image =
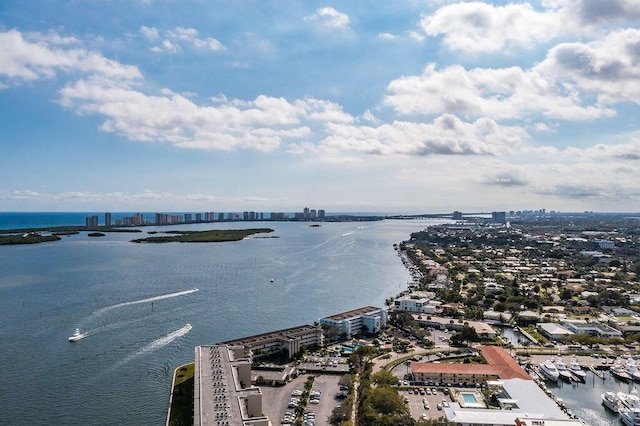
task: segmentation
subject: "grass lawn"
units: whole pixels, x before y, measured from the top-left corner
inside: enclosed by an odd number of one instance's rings
[[[170,410],[169,426],[185,426],[193,424],[193,417],[194,377],[195,364],[191,363],[177,369],[175,373],[175,382]]]

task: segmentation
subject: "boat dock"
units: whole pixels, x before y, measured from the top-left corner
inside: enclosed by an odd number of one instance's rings
[[[603,372],[601,371],[603,370],[598,370],[592,365],[588,365],[587,367],[589,371],[590,371],[597,377],[602,380],[605,380],[605,377]]]

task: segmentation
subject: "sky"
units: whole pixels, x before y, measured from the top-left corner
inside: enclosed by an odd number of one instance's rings
[[[639,212],[640,204],[640,0],[457,1],[437,0],[352,1],[244,0],[3,0],[0,4],[0,211],[301,211],[303,207],[338,212],[432,213],[516,210]]]

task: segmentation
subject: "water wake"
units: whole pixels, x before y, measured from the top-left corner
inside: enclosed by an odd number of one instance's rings
[[[167,345],[176,339],[188,333],[192,328],[191,324],[186,324],[185,326],[177,330],[170,333],[165,336],[154,341],[142,348],[136,355],[138,355],[149,352],[154,351],[163,347]]]
[[[197,288],[193,288],[193,289],[172,293],[156,296],[139,300],[127,302],[120,303],[102,308],[94,312],[94,315],[98,316],[103,314],[111,310],[122,307],[127,306],[152,302],[153,302],[165,299],[177,297],[197,292],[200,290]]]
[[[175,340],[182,336],[186,335],[192,328],[191,324],[186,324],[185,326],[166,335],[148,344],[138,351],[127,356],[108,368],[102,371],[94,377],[84,383],[83,386],[91,386],[98,381],[102,379],[102,377],[110,375],[115,371],[137,358],[141,356],[157,350],[168,345]]]

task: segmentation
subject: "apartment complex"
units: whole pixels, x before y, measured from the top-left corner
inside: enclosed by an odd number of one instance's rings
[[[380,332],[386,325],[388,317],[388,313],[385,309],[369,306],[361,308],[327,317],[320,319],[320,324],[325,331],[325,335],[330,335],[336,338],[343,337],[349,339],[354,335],[362,332],[374,334]]]
[[[394,304],[394,309],[397,311],[403,311],[430,314],[434,314],[442,303],[434,300],[430,297],[424,296],[416,296],[409,294],[411,295],[405,295],[395,299]]]
[[[415,362],[411,364],[411,368],[413,381],[423,383],[462,384],[466,386],[473,385],[490,381],[518,378],[525,380],[531,380],[531,378],[505,350],[500,347],[494,346],[484,346],[479,348],[482,356],[487,363],[483,364],[426,363],[421,363]]]
[[[285,349],[289,357],[291,357],[298,353],[305,347],[323,346],[323,337],[322,330],[319,326],[305,325],[296,327],[243,338],[224,342],[222,344],[233,346],[243,346],[246,350],[247,354],[251,351],[255,354],[272,352]]]

